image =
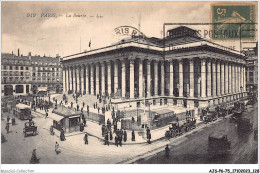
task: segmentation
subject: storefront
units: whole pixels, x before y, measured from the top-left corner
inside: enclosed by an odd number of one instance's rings
[[[65,133],[69,133],[77,131],[81,130],[80,129],[80,121],[81,123],[80,113],[79,111],[75,111],[69,108],[67,108],[62,106],[55,109],[54,109],[52,113],[48,116],[52,119],[53,119],[53,125],[56,129],[60,130],[63,128],[65,131]]]

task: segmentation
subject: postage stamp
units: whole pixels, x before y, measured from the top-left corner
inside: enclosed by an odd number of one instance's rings
[[[211,20],[213,24],[212,29],[214,32],[212,39],[215,40],[253,40],[255,39],[256,32],[255,21],[256,23],[255,14],[255,4],[244,4],[239,3],[241,4],[213,4],[211,7]]]

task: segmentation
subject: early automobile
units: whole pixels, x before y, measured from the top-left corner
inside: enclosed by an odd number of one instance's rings
[[[31,135],[35,136],[37,131],[37,125],[36,127],[33,121],[29,121],[31,122],[26,122],[25,125],[24,130],[23,128],[24,137],[28,137],[26,136]]]
[[[208,112],[203,118],[203,122],[206,124],[213,121],[217,120],[217,112],[213,111],[215,112]]]
[[[191,116],[187,117],[186,116],[186,121],[184,125],[186,133],[187,132],[191,130],[191,129],[195,129],[196,127],[196,119],[193,117],[189,117]]]
[[[250,120],[249,118],[241,118],[238,122],[237,126],[238,130],[238,131],[243,132],[248,132],[252,130],[253,125]]]
[[[215,132],[209,136],[208,139],[208,151],[209,157],[215,157],[221,155],[226,155],[230,152],[231,148],[231,143],[232,142],[228,141],[227,134],[225,133],[219,132]]]
[[[233,113],[230,118],[230,121],[233,122],[233,121],[237,123],[241,118],[242,116],[242,111],[239,109],[238,111],[237,109],[233,111]]]
[[[184,124],[180,125],[180,123],[176,121],[172,121],[174,122],[170,122],[169,131],[165,131],[167,132],[165,134],[166,138],[170,138],[166,136],[169,136],[173,138],[174,137],[182,134],[185,133],[185,129]]]

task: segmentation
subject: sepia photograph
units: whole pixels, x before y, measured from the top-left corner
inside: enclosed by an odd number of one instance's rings
[[[173,1],[109,1],[1,1],[1,164],[27,164],[27,169],[16,171],[6,168],[0,171],[4,173],[36,173],[30,167],[51,164],[129,164],[128,167],[150,164],[156,168],[160,164],[170,164],[171,168],[179,164],[186,164],[182,171],[192,164],[216,165],[203,172],[210,173],[259,173],[258,158],[258,1],[187,1],[183,2]],[[221,167],[222,164],[236,164],[253,165],[258,167]]]

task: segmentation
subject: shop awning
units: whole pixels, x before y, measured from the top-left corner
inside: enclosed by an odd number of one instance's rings
[[[56,113],[51,113],[49,116],[49,118],[54,119],[52,120],[59,121],[61,120],[65,117],[55,114]]]

